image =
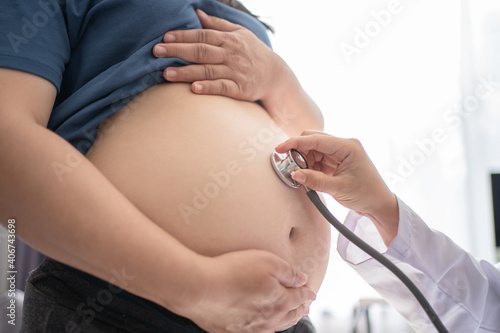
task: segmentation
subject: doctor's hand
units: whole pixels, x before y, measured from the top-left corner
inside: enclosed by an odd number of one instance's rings
[[[268,333],[284,330],[295,324],[305,315],[309,313],[309,304],[315,299],[316,295],[314,291],[306,286],[307,276],[279,257],[267,251],[255,250],[242,250],[228,253],[214,257],[204,257],[195,267],[203,272],[196,279],[194,297],[186,296],[184,311],[178,311],[178,313],[193,320],[197,325],[209,332],[234,332],[242,333],[259,332]]]
[[[334,199],[344,206],[370,218],[374,223],[386,244],[389,245],[397,233],[399,214],[397,199],[384,182],[359,141],[355,139],[342,139],[317,131],[304,131],[300,137],[293,137],[276,147],[277,153],[284,153],[292,149],[296,149],[306,157],[310,168],[294,172],[293,179],[311,189],[330,194]]]
[[[210,16],[198,9],[197,14],[204,29],[180,30],[167,32],[164,36],[163,43],[157,44],[153,49],[153,54],[158,57],[171,57],[180,58],[195,64],[182,67],[169,67],[164,70],[164,77],[170,82],[187,82],[192,83],[192,92],[199,94],[208,94],[221,95],[247,101],[265,100],[277,89],[284,85],[282,81],[295,76],[283,60],[271,49],[249,30],[242,26],[214,16]]]

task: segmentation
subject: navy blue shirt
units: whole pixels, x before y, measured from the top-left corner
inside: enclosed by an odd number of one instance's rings
[[[194,9],[200,8],[208,14],[220,17],[248,28],[269,45],[269,40],[263,25],[251,16],[213,0],[4,0],[0,5],[0,66],[32,73],[51,81],[58,89],[57,99],[47,127],[67,140],[81,152],[85,154],[94,141],[98,125],[129,102],[140,92],[157,83],[164,82],[162,72],[165,67],[187,65],[185,61],[173,58],[155,58],[152,54],[153,45],[162,41],[163,34],[170,30],[202,28]]]

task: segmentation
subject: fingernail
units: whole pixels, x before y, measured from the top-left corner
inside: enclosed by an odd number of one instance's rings
[[[300,172],[295,172],[292,176],[292,178],[296,181],[300,183],[304,183],[306,180],[306,175]]]
[[[168,33],[166,33],[163,38],[164,42],[174,42],[176,38],[175,35]]]
[[[166,78],[167,80],[171,80],[176,78],[178,74],[177,70],[172,68],[167,68],[166,71]]]
[[[199,93],[202,91],[202,85],[198,83],[194,83],[193,86],[193,88],[194,92]]]
[[[306,274],[302,272],[298,272],[298,277],[297,282],[300,286],[304,285],[307,281],[307,279],[308,279]]]
[[[154,54],[157,56],[165,56],[167,53],[167,51],[165,47],[161,46],[158,46],[158,45],[154,47]]]

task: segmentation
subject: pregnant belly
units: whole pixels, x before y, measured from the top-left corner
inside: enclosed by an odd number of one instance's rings
[[[309,277],[308,285],[317,291],[325,274],[330,246],[330,228],[310,202],[302,189],[297,190],[287,187],[275,174],[270,163],[270,155],[276,145],[288,137],[275,125],[265,110],[256,104],[218,96],[201,96],[193,94],[188,84],[160,84],[152,87],[140,94],[124,108],[101,125],[99,135],[87,156],[119,190],[153,221],[188,247],[201,254],[212,256],[236,250],[259,249],[271,251],[303,270]]]

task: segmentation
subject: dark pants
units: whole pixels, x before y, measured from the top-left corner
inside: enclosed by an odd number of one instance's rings
[[[132,333],[153,332],[195,333],[204,333],[204,331],[187,318],[181,317],[149,301],[132,294],[100,279],[55,261],[48,258],[30,275],[26,286],[21,333],[121,333],[128,332]],[[287,333],[311,333],[316,332],[308,318],[304,318],[300,323],[285,332]],[[122,275],[126,280],[126,272],[115,272]]]

